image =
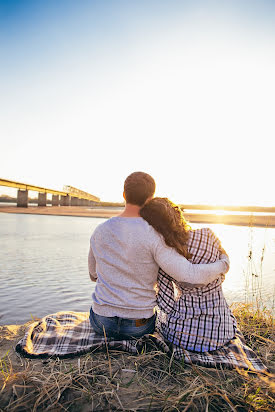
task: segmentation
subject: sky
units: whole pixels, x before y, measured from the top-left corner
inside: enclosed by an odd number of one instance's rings
[[[158,196],[165,196],[177,203],[275,205],[274,177],[275,97],[275,2],[271,0],[188,0],[77,1],[65,0],[30,1],[24,0],[0,1],[0,178],[61,190],[64,185],[71,185],[99,197],[104,201],[122,201],[124,179],[134,171],[144,171],[151,174],[156,180]],[[0,187],[0,193],[13,194],[16,190]]]

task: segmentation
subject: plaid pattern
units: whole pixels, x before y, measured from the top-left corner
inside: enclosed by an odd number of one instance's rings
[[[78,312],[64,311],[49,315],[32,324],[29,328],[24,337],[20,340],[16,346],[16,350],[26,356],[33,357],[52,357],[50,356],[66,357],[84,354],[94,349],[102,349],[107,346],[104,337],[95,333],[90,323],[89,316],[89,312]],[[136,353],[137,349],[134,341],[116,341],[113,339],[108,339],[108,348],[121,349],[130,352]]]
[[[211,283],[206,286],[200,287],[196,287],[175,281],[163,271],[159,269],[158,277],[157,298],[157,315],[156,328],[163,336],[167,341],[190,351],[203,352],[216,350],[221,348],[235,336],[237,328],[237,323],[225,299],[222,289],[223,275]],[[188,249],[192,256],[190,260],[194,263],[206,263],[215,262],[220,255],[221,245],[219,240],[210,229],[204,228],[189,232]]]
[[[58,313],[46,316],[39,321],[35,322],[30,326],[25,335],[16,346],[16,350],[25,356],[35,358],[40,357],[44,358],[53,357],[67,357],[76,356],[96,350],[105,348],[121,350],[136,354],[140,353],[146,343],[153,342],[161,350],[171,355],[177,360],[182,361],[183,359],[186,364],[195,364],[207,367],[230,368],[228,369],[240,368],[256,372],[268,372],[267,368],[251,349],[246,346],[241,334],[238,330],[234,339],[233,339],[221,349],[214,352],[210,352],[200,353],[190,352],[172,344],[168,346],[160,334],[147,335],[138,340],[130,340],[116,341],[109,338],[105,341],[105,338],[95,333],[90,323],[88,312],[58,312]]]

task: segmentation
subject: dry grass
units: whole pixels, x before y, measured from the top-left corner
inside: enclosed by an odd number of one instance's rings
[[[274,345],[275,337],[275,320],[272,314],[269,310],[265,309],[260,310],[255,308],[250,304],[235,304],[231,306],[231,308],[237,320],[238,325],[245,337],[247,343],[252,349],[256,351],[260,350],[265,349],[266,351]]]
[[[42,361],[21,359],[22,366],[20,371],[14,371],[8,355],[1,361],[0,372],[2,379],[0,399],[0,411],[7,411],[111,411],[116,410],[123,411],[274,411],[274,391],[271,382],[252,374],[234,371],[210,369],[185,365],[170,358],[152,346],[146,348],[138,356],[111,350],[107,353],[95,352],[76,359]],[[239,324],[249,343],[270,368],[274,370],[274,334],[274,319],[267,313],[256,313],[247,305],[239,305],[234,308],[235,315],[238,319]]]

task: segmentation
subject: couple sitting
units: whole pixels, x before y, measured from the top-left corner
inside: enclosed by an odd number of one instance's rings
[[[126,203],[123,213],[106,221],[98,226],[91,237],[89,256],[89,271],[91,280],[96,282],[95,290],[92,296],[92,305],[90,313],[90,322],[96,333],[119,340],[124,339],[138,338],[157,329],[166,341],[192,351],[203,352],[220,348],[235,336],[236,322],[226,302],[221,287],[225,274],[229,269],[229,260],[219,241],[212,231],[208,228],[192,230],[185,220],[180,208],[165,198],[154,198],[155,182],[151,176],[142,172],[134,172],[124,182],[124,196]]]

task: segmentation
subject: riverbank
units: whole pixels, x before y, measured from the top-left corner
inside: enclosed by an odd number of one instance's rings
[[[111,411],[115,410],[148,411],[196,410],[272,411],[274,405],[275,383],[270,376],[258,376],[241,372],[226,370],[218,370],[185,365],[172,359],[155,348],[148,348],[138,356],[112,350],[108,352],[96,352],[76,358],[64,360],[57,359],[43,360],[22,358],[15,353],[14,346],[23,335],[30,322],[23,326],[0,326],[0,411],[35,411],[44,410],[55,411],[59,410],[76,411]],[[275,371],[274,320],[267,312],[257,313],[248,305],[238,305],[232,308],[248,344],[261,358],[274,374]]]
[[[30,214],[46,215],[65,216],[93,217],[104,218],[108,218],[119,215],[123,209],[122,207],[107,207],[63,206],[49,206],[45,207],[31,206],[27,208],[22,208],[14,206],[0,205],[0,212],[5,213]],[[254,213],[240,214],[210,213],[200,213],[188,211],[183,213],[187,221],[191,223],[212,224],[222,224],[240,226],[269,227],[275,227],[275,214],[260,214]]]

